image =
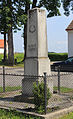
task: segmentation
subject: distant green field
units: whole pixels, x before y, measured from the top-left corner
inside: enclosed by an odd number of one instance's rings
[[[15,53],[14,55],[14,59],[17,58],[18,62],[22,61],[24,57],[24,53]],[[0,54],[0,62],[3,58],[3,54]]]
[[[51,61],[62,61],[67,59],[68,55],[68,53],[48,53],[48,57],[49,57]],[[24,53],[15,53],[14,55],[14,59],[17,59],[17,64],[15,66],[23,67],[24,63],[23,61],[24,57]],[[0,54],[0,66],[4,65],[7,66],[8,66],[6,62],[5,65],[2,61],[3,57],[3,54]]]
[[[24,57],[24,53],[15,53],[14,55],[14,59],[17,59],[17,62],[21,62],[22,61]]]
[[[24,59],[24,53],[15,53],[14,55],[14,59],[17,59],[17,64],[13,66],[17,66],[22,67],[24,66],[23,57]],[[7,63],[3,63],[2,61],[3,57],[3,54],[0,54],[0,66],[4,66],[2,65],[8,66],[8,64]]]
[[[3,58],[3,54],[0,54],[0,62]]]

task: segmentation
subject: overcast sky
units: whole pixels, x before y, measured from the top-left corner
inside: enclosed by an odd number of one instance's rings
[[[67,43],[68,39],[67,35],[68,35],[66,31],[65,30],[70,23],[73,19],[73,14],[72,14],[68,17],[67,17],[62,13],[64,12],[61,8],[61,14],[63,15],[59,16],[58,16],[50,18],[47,19],[47,32],[48,46],[48,51],[51,52],[58,52],[56,53],[61,52],[68,52],[68,41]],[[14,51],[17,52],[23,52],[24,50],[24,45],[22,44],[24,44],[22,36],[23,30],[22,28],[22,30],[17,32],[18,33],[14,33]],[[0,39],[3,39],[3,37],[4,36],[0,35]]]

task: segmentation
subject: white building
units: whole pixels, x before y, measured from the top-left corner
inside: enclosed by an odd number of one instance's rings
[[[73,55],[73,19],[72,21],[69,25],[66,30],[68,33],[68,57],[72,57]]]
[[[4,52],[4,40],[2,39],[0,39],[0,53],[3,54]],[[6,41],[6,48],[8,54],[8,43]]]

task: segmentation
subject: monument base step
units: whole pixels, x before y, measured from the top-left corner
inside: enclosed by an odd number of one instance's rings
[[[23,95],[19,95],[14,97],[14,101],[16,101],[21,102],[34,104],[34,97],[32,97],[26,96],[22,94]]]
[[[48,74],[46,75],[51,75],[50,61],[48,57],[42,57],[38,58],[40,57],[36,58],[34,58],[28,57],[30,58],[26,58],[24,62],[25,66],[24,64],[24,74],[27,75],[35,76],[33,75],[38,76],[42,76],[44,73],[45,72]]]

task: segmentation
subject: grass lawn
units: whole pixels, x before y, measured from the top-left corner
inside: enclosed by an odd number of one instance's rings
[[[21,90],[21,86],[17,86],[11,87],[7,86],[5,89],[6,92],[11,91]],[[3,92],[3,87],[0,87],[0,92]]]
[[[73,112],[70,113],[58,119],[73,119]]]
[[[14,55],[14,59],[17,59],[17,64],[13,66],[16,67],[24,67],[24,61],[23,63],[24,54],[22,53],[15,53]],[[3,56],[3,54],[0,54],[0,66],[5,66],[3,65],[8,66],[8,63],[7,62],[5,63],[2,62]]]
[[[30,116],[28,118],[27,114],[26,116],[23,114],[15,111],[11,111],[10,109],[10,111],[8,110],[0,109],[0,119],[41,119],[43,118]],[[70,113],[58,119],[73,119],[73,112]]]
[[[73,92],[73,89],[71,88],[61,87],[60,89],[61,93],[66,93]],[[58,87],[54,87],[54,91],[57,91],[58,89]]]
[[[25,115],[15,111],[10,111],[12,110],[8,111],[3,109],[0,109],[0,119],[42,119],[38,117],[29,116],[31,117],[25,116]]]

